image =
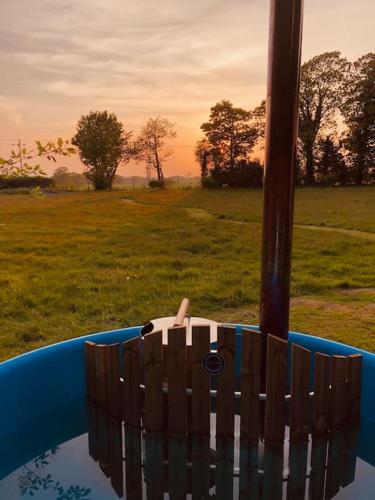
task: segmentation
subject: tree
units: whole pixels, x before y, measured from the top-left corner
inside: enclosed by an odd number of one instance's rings
[[[130,142],[131,132],[125,132],[122,124],[113,113],[93,111],[87,115],[80,118],[77,127],[77,131],[75,135],[72,139],[72,143],[79,149],[80,159],[86,167],[85,175],[93,184],[96,190],[102,190],[111,189],[114,177],[118,167],[122,163],[126,163],[131,159],[133,152]]]
[[[163,165],[165,161],[174,151],[166,146],[167,139],[171,139],[176,137],[175,125],[165,118],[159,117],[154,118],[150,118],[142,129],[140,134],[135,143],[135,156],[136,160],[146,162],[146,169],[148,169],[156,171],[157,177],[157,185],[164,188],[164,178]]]
[[[299,123],[299,137],[305,165],[305,184],[313,184],[315,180],[314,173],[315,157],[317,142],[320,134],[324,129],[335,126],[335,114],[339,107],[345,93],[349,64],[347,60],[341,57],[340,52],[327,52],[314,57],[302,65],[301,72]]]
[[[257,141],[261,141],[261,149],[264,149],[265,132],[266,122],[266,101],[262,100],[259,106],[258,106],[252,111],[253,125],[257,133]]]
[[[318,150],[317,155],[318,159],[316,169],[319,181],[323,184],[333,184],[338,181],[342,185],[346,185],[349,179],[348,173],[348,169],[341,151],[341,145],[333,140],[332,136],[328,135],[324,138],[320,139],[318,143]]]
[[[70,171],[65,167],[58,167],[54,172],[52,178],[56,186],[61,188],[68,189],[73,189],[79,187],[87,186],[88,180],[84,174]]]
[[[56,142],[50,141],[42,145],[41,141],[35,140],[35,149],[27,149],[20,146],[18,151],[12,150],[8,159],[0,158],[0,176],[8,178],[13,177],[17,177],[42,176],[46,175],[40,165],[30,161],[39,158],[45,158],[49,161],[57,162],[56,157],[61,156],[65,157],[70,156],[76,152],[75,148],[71,147],[69,141],[58,138]]]
[[[263,169],[261,165],[258,161],[240,160],[236,162],[234,166],[229,166],[225,168],[218,169],[214,168],[211,172],[211,178],[214,183],[214,185],[220,187],[224,185],[232,187],[251,188],[259,188],[262,186],[263,178]],[[203,180],[202,184],[203,186],[207,185]],[[207,184],[210,188],[210,183]]]
[[[208,141],[205,137],[197,142],[195,149],[195,157],[200,166],[201,172],[201,177],[202,179],[206,178],[209,174],[210,154],[211,154],[210,150],[210,146]]]
[[[375,179],[375,53],[369,53],[356,61],[351,68],[350,77],[345,98],[342,103],[341,108],[345,123],[348,129],[344,136],[344,144],[348,152],[348,160],[350,164],[353,181],[357,184],[361,184],[371,181]]]
[[[234,167],[236,163],[241,160],[248,160],[257,138],[257,132],[251,123],[252,113],[239,107],[234,107],[230,101],[223,100],[211,108],[210,116],[208,122],[202,124],[201,127],[209,144],[211,161],[215,168]]]

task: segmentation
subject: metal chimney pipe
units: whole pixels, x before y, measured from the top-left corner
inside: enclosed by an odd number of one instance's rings
[[[260,328],[263,335],[264,355],[268,333],[287,340],[289,325],[290,282],[294,194],[295,160],[298,120],[299,83],[301,48],[303,0],[271,0],[267,97],[266,140],[264,183],[263,236],[260,305]]]

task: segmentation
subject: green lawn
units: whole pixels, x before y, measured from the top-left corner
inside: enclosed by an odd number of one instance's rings
[[[174,314],[182,296],[190,297],[194,314],[224,321],[257,322],[258,309],[262,194],[258,190],[193,190],[140,191],[120,191],[109,193],[83,193],[51,194],[40,198],[24,195],[0,195],[0,252],[2,263],[0,274],[0,358],[4,359],[39,346],[91,332],[138,324],[154,317]],[[371,350],[375,348],[375,189],[371,188],[297,189],[296,198],[292,292],[291,328],[343,341]]]

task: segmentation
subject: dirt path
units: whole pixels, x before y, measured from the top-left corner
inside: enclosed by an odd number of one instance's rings
[[[247,221],[236,220],[216,217],[207,210],[199,208],[186,207],[174,205],[167,205],[144,202],[140,202],[129,198],[124,198],[121,200],[125,203],[137,205],[147,205],[157,207],[171,207],[169,208],[184,210],[188,216],[198,219],[210,219],[214,218],[222,222],[236,224],[247,224]],[[314,231],[329,232],[339,233],[345,235],[357,238],[366,239],[370,241],[375,241],[375,233],[372,233],[364,231],[341,228],[329,226],[321,226],[306,224],[301,224],[295,223],[294,227],[302,229],[306,229]]]
[[[371,241],[375,241],[375,233],[373,233],[357,230],[353,230],[328,226],[321,226],[302,224],[294,224],[295,227],[304,229],[308,229],[313,231],[334,232],[358,238],[366,239]]]

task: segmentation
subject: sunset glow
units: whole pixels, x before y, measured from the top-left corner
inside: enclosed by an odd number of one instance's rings
[[[34,139],[53,139],[59,136],[70,138],[81,115],[91,110],[108,110],[117,114],[126,128],[137,133],[149,116],[162,115],[175,123],[178,135],[171,144],[175,152],[165,169],[166,175],[199,173],[193,154],[195,142],[201,136],[200,125],[208,116],[209,108],[221,99],[228,99],[238,106],[253,108],[265,97],[269,3],[264,0],[193,0],[186,2],[173,0],[132,2],[120,0],[32,0],[2,0],[0,7],[1,23],[1,59],[2,71],[0,97],[0,155],[6,155],[19,138],[28,145]],[[306,0],[303,43],[303,61],[319,53],[339,49],[343,56],[353,60],[373,49],[373,22],[375,9],[373,0]],[[144,175],[144,165],[131,164],[120,169],[121,175]],[[77,157],[59,163],[79,172],[82,167]],[[46,171],[51,172],[53,167],[47,165]]]

